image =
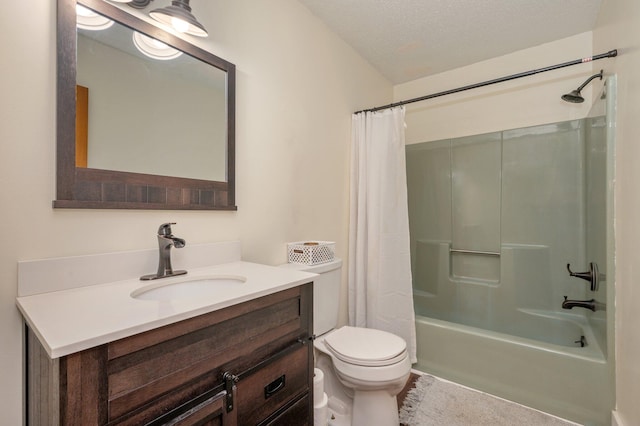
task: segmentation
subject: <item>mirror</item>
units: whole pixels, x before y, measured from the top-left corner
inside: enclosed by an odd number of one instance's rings
[[[119,23],[115,23],[108,28],[100,31],[77,29],[77,63],[76,80],[78,88],[76,107],[76,126],[87,127],[87,135],[82,144],[82,153],[86,152],[86,167],[102,169],[220,181],[226,181],[226,72],[173,49],[173,59],[161,60],[145,56],[133,43],[141,34]],[[76,150],[76,166],[81,160]],[[82,116],[83,122],[77,120]]]
[[[235,66],[127,12],[127,6],[120,8],[102,0],[77,0],[80,4],[116,22],[108,28],[100,31],[76,29],[76,0],[58,0],[58,65],[57,196],[53,206],[59,208],[209,209],[235,210]],[[176,49],[170,60],[152,59],[142,54],[135,46],[143,37],[150,37]]]

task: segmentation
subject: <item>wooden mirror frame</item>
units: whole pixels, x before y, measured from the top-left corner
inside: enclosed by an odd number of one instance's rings
[[[195,210],[237,210],[235,203],[235,65],[187,42],[150,23],[146,22],[103,0],[79,0],[80,3],[132,29],[157,39],[227,73],[227,181],[223,182],[116,171],[76,167],[76,51],[77,47],[76,24],[76,0],[58,0],[57,23],[57,164],[56,198],[53,202],[53,208]]]

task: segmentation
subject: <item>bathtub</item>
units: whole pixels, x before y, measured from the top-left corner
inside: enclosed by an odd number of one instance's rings
[[[536,336],[530,338],[506,334],[421,316],[416,316],[416,327],[418,347],[418,361],[416,369],[582,424],[591,426],[610,424],[610,411],[614,399],[610,368],[603,351],[588,322],[579,318],[560,314],[522,310],[521,315],[536,317],[538,323],[541,317],[554,332],[546,341],[534,340]],[[577,332],[585,337],[586,347],[571,345]],[[525,326],[521,335],[527,335]]]

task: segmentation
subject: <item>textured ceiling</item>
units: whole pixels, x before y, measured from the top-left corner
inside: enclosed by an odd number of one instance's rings
[[[578,34],[594,28],[601,0],[299,0],[392,82],[396,84],[463,66],[523,49]],[[567,52],[568,57],[572,58],[571,52]]]

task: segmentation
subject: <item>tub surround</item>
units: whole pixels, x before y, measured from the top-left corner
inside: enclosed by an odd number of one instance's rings
[[[614,141],[606,129],[614,125],[615,80],[608,80],[606,93],[588,118],[407,146],[407,160],[412,226],[412,254],[418,347],[418,369],[582,424],[607,425],[615,404],[612,341],[614,264],[612,238],[613,180],[611,176]],[[584,271],[591,261],[598,264],[606,276],[597,290],[568,273],[566,264],[574,265],[574,270]],[[607,301],[609,310],[596,312],[580,308],[562,309],[564,299]]]
[[[246,281],[236,287],[222,289],[214,299],[181,298],[169,301],[134,300],[130,293],[149,284],[139,280],[139,276],[154,270],[157,265],[157,250],[149,250],[20,262],[17,306],[49,356],[54,359],[119,339],[281,291],[312,281],[316,274],[241,261],[239,242],[194,245],[174,253],[173,264],[189,271],[186,276],[168,279],[172,281],[217,275],[233,275],[246,277]]]

